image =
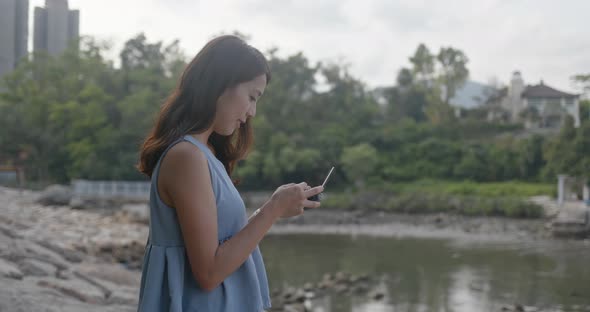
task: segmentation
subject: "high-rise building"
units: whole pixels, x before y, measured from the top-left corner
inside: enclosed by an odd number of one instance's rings
[[[0,77],[13,70],[21,59],[26,56],[28,51],[27,47],[28,35],[28,8],[29,4],[28,0],[0,0]]]
[[[67,0],[46,0],[44,8],[40,7],[35,7],[34,14],[34,32],[33,51],[43,51],[47,52],[51,55],[57,55],[63,52],[69,46],[71,39],[77,39],[79,35],[79,10],[69,10]]]

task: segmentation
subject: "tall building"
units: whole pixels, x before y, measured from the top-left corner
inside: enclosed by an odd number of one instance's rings
[[[34,14],[34,35],[33,48],[34,52],[43,51],[47,52],[51,55],[57,55],[63,52],[69,46],[71,39],[77,39],[79,35],[79,10],[69,10],[67,0],[45,0],[45,8],[39,7],[35,7]]]
[[[28,51],[27,47],[28,35],[28,10],[29,4],[28,0],[0,0],[0,77],[12,71],[21,59],[26,56]]]

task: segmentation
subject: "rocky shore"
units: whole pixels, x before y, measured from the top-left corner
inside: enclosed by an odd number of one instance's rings
[[[0,251],[0,311],[136,311],[139,281],[140,277],[138,271],[130,270],[116,262],[105,259],[99,255],[100,249],[111,244],[119,246],[134,246],[145,239],[148,230],[144,224],[126,223],[122,222],[115,216],[92,212],[73,210],[66,206],[56,207],[47,207],[35,202],[37,194],[29,191],[20,192],[10,189],[0,188],[1,209],[0,220],[0,243],[3,247]]]
[[[23,191],[0,187],[0,257],[0,311],[136,311],[141,262],[144,246],[148,234],[147,215],[140,204],[122,209],[76,209],[60,205],[48,206],[38,203],[39,192]],[[414,216],[361,212],[324,211],[320,210],[306,212],[303,216],[281,221],[270,231],[275,234],[292,233],[334,233],[391,236],[448,237],[467,237],[483,239],[525,237],[532,239],[548,239],[548,233],[544,220],[513,220],[497,218],[470,218],[447,215]],[[273,290],[273,311],[308,311],[315,300],[331,293],[365,296],[370,300],[381,300],[387,295],[376,286],[385,277],[355,276],[340,272],[331,272],[299,288],[285,287]]]

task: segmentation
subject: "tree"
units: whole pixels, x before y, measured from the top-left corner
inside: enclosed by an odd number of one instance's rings
[[[449,47],[446,48],[442,47],[437,56],[440,66],[439,80],[444,90],[443,95],[444,103],[448,105],[451,98],[453,98],[458,88],[460,88],[465,82],[469,75],[469,72],[466,66],[468,62],[468,58],[462,51]]]
[[[374,147],[366,143],[361,143],[361,144],[344,149],[341,160],[346,175],[350,180],[354,182],[357,187],[362,188],[369,175],[373,173],[378,161],[377,152]]]
[[[0,133],[0,154],[13,159],[24,151],[28,153],[27,176],[45,182],[65,182],[73,178],[110,179],[138,179],[142,176],[133,168],[137,160],[139,143],[151,125],[153,116],[158,109],[160,102],[170,90],[176,79],[171,77],[173,71],[177,71],[181,60],[177,41],[163,48],[163,43],[149,43],[144,35],[140,35],[128,41],[122,52],[121,70],[103,57],[109,47],[90,38],[81,38],[80,47],[73,45],[62,54],[54,57],[41,53],[21,63],[15,71],[5,77],[0,98],[0,121],[7,130]]]
[[[526,140],[524,143],[519,145],[519,153],[520,157],[519,162],[520,172],[520,176],[522,179],[533,180],[537,179],[539,177],[540,171],[545,165],[545,161],[543,158],[543,146],[545,141],[543,137],[539,135],[536,135],[531,138]]]
[[[590,74],[579,74],[572,77],[573,82],[577,84],[586,92],[590,92]]]
[[[565,121],[560,131],[559,135],[549,142],[546,146],[544,155],[547,165],[544,169],[543,175],[547,179],[554,179],[557,174],[562,174],[577,175],[578,173],[575,168],[578,161],[578,155],[576,155],[575,150],[574,140],[576,140],[576,128],[574,128],[574,122],[572,117],[568,115],[565,117]]]
[[[429,99],[428,96],[429,89],[421,85],[416,85],[414,81],[414,73],[410,70],[406,68],[402,68],[399,72],[397,78],[397,86],[386,89],[385,96],[388,101],[388,114],[391,120],[399,120],[407,117],[419,122],[426,120],[425,109]]]
[[[435,68],[435,60],[434,56],[430,51],[424,44],[420,43],[418,47],[413,56],[412,55],[409,59],[413,66],[412,68],[412,72],[416,77],[417,81],[423,85],[428,87],[431,86],[434,78]]]

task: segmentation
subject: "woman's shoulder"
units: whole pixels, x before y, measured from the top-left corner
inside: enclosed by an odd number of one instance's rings
[[[171,147],[167,153],[162,160],[162,168],[167,167],[170,169],[186,170],[194,166],[199,167],[207,164],[207,158],[204,151],[199,148],[193,144],[187,141],[181,141]]]
[[[184,141],[176,144],[170,148],[162,160],[161,166],[159,172],[158,187],[162,199],[166,204],[171,205],[173,201],[171,200],[173,193],[177,193],[185,191],[189,193],[194,191],[193,185],[203,185],[209,182],[209,174],[208,161],[204,152],[189,142]]]

